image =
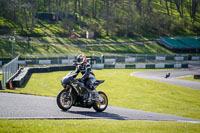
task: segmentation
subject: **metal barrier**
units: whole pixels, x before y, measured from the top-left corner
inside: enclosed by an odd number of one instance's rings
[[[161,55],[155,54],[105,54],[105,53],[102,55],[97,55],[93,54],[90,56],[86,56],[91,59],[93,64],[107,64],[105,65],[123,64],[130,65],[140,63],[173,63],[171,62],[177,63],[181,63],[191,61],[200,61],[200,56],[198,55],[193,55],[193,56],[185,54],[172,55],[166,54]],[[26,65],[24,66],[31,65],[46,65],[57,64],[68,65],[72,65],[75,60],[76,60],[76,56],[74,55],[60,54],[56,55],[52,54],[54,55],[49,54],[51,55],[35,55],[25,56],[25,58],[21,58],[18,63],[21,65]],[[1,61],[0,59],[0,65],[6,63],[5,61]]]
[[[3,83],[2,84],[3,88],[6,88],[6,81],[10,78],[17,72],[19,65],[18,64],[18,60],[20,55],[19,55],[14,59],[12,60],[8,63],[4,65],[3,64],[2,71],[2,79]]]

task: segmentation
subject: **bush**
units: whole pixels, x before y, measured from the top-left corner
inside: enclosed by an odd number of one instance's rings
[[[31,35],[35,37],[39,37],[46,36],[46,34],[42,29],[38,28],[34,28]]]

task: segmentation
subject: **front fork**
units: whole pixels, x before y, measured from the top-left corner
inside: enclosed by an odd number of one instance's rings
[[[71,96],[72,88],[71,87],[69,88],[64,88],[67,90],[66,97],[67,98],[69,98]]]

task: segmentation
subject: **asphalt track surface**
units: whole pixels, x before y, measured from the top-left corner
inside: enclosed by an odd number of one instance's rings
[[[131,76],[153,80],[166,83],[180,86],[188,88],[197,89],[195,90],[200,90],[200,82],[198,81],[182,80],[178,78],[189,76],[190,76],[198,74],[200,75],[200,63],[193,63],[188,66],[190,67],[186,69],[168,70],[160,70],[146,71],[142,71],[131,73]],[[167,79],[166,77],[165,79],[166,73],[170,73],[170,75]]]
[[[99,113],[94,111],[94,109],[81,108],[77,107],[73,107],[68,111],[63,111],[59,109],[56,103],[56,98],[40,96],[28,95],[19,94],[7,93],[0,93],[0,119],[102,119],[123,120],[135,120],[156,121],[174,121],[183,122],[200,123],[200,120],[193,119],[177,116],[149,112],[124,108],[109,106],[108,107],[104,112]]]

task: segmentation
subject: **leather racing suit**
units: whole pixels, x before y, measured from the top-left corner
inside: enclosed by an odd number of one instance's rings
[[[91,68],[91,65],[87,62],[84,63],[80,65],[77,65],[76,68],[74,77],[75,76],[76,78],[80,71],[82,75],[83,76],[79,79],[82,81],[83,81],[86,86],[87,87],[92,90],[94,90],[93,84],[96,80],[95,76]]]

